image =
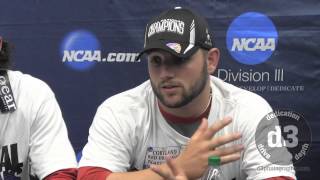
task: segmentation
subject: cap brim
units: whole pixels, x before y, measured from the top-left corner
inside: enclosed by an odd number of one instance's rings
[[[168,52],[172,54],[177,57],[184,59],[185,59],[193,55],[199,48],[198,46],[192,46],[188,51],[184,53],[185,49],[182,49],[180,53],[175,51],[175,50],[167,46],[165,42],[158,41],[155,43],[151,43],[142,50],[136,58],[136,60],[140,59],[141,56],[145,53],[149,51],[155,50],[156,49],[160,49]]]

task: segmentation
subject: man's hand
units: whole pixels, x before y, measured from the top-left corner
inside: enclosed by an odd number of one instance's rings
[[[212,126],[208,127],[207,119],[203,119],[199,127],[193,135],[190,140],[186,148],[177,158],[173,160],[173,164],[181,169],[189,179],[195,179],[201,177],[203,173],[204,173],[208,166],[208,158],[211,156],[220,156],[222,164],[234,161],[240,159],[240,153],[243,149],[243,145],[235,145],[227,147],[221,148],[217,148],[220,146],[239,139],[241,138],[241,133],[236,133],[228,134],[218,137],[213,137],[217,132],[226,126],[231,123],[232,119],[227,117],[222,120],[215,123]]]
[[[166,170],[158,166],[154,165],[151,166],[150,169],[162,177],[163,177],[164,180],[188,180],[188,179],[183,170],[178,166],[177,165],[170,157],[166,157],[166,163],[168,167]]]

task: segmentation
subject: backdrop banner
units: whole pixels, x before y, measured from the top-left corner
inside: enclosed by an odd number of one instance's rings
[[[49,1],[20,1],[14,0],[8,1],[0,0],[0,35],[13,44],[13,64],[12,69],[17,70],[30,74],[47,82],[54,92],[60,105],[68,128],[69,136],[76,153],[80,153],[87,141],[88,131],[98,106],[107,98],[115,94],[138,85],[148,79],[146,62],[134,59],[143,46],[145,24],[153,17],[166,9],[178,6],[190,8],[207,18],[214,43],[222,51],[219,66],[214,75],[225,81],[258,94],[265,98],[280,116],[289,117],[279,130],[292,148],[298,179],[309,180],[319,178],[320,146],[320,103],[319,99],[320,85],[320,0],[272,0],[266,1],[258,0],[254,1],[206,0],[201,1],[161,0],[152,1],[144,0],[118,1],[114,0],[68,1],[61,0]],[[298,139],[298,144],[291,143]]]

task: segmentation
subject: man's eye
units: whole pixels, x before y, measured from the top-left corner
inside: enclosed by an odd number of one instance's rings
[[[150,59],[151,64],[156,65],[161,65],[161,58],[159,56],[155,56]]]

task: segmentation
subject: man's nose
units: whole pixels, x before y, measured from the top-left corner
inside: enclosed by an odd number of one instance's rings
[[[161,68],[160,69],[160,78],[163,79],[170,79],[174,77],[175,76],[174,67],[173,67],[168,64],[163,64]]]

